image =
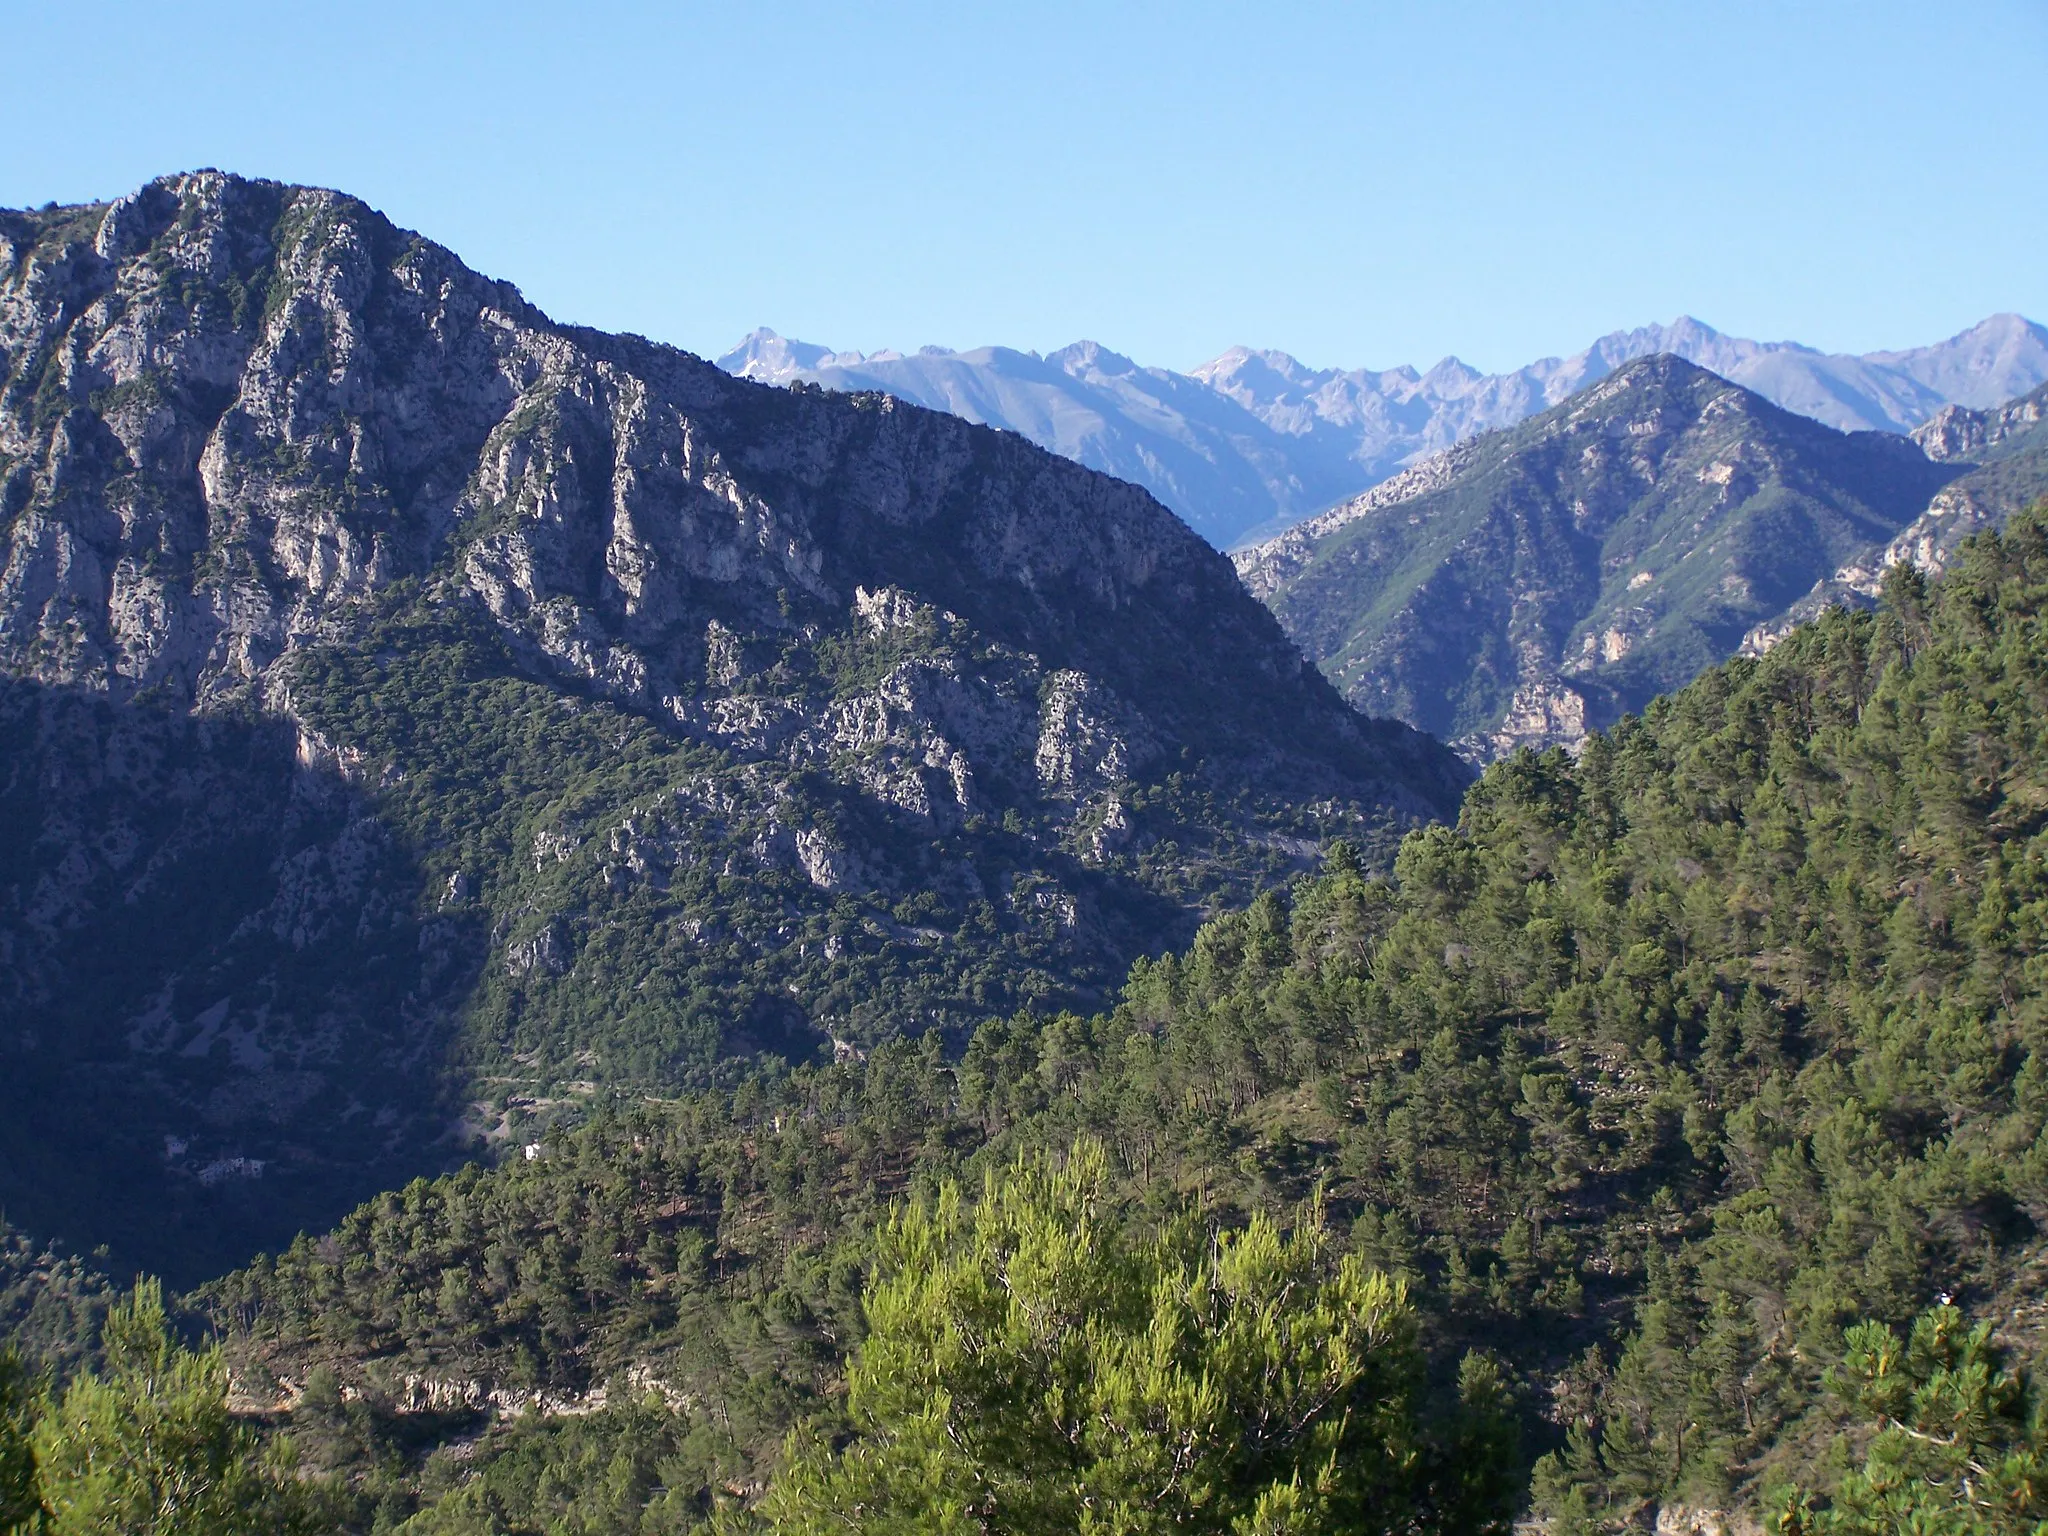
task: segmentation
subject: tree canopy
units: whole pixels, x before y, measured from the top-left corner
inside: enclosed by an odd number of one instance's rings
[[[786,1531],[1089,1533],[1388,1531],[1416,1528],[1504,1529],[1513,1496],[1505,1477],[1449,1471],[1417,1416],[1423,1362],[1405,1283],[1330,1250],[1319,1206],[1306,1207],[1288,1232],[1262,1213],[1241,1230],[1210,1230],[1186,1214],[1150,1229],[1118,1220],[1104,1147],[1084,1139],[1064,1159],[1040,1153],[988,1174],[977,1202],[949,1180],[931,1201],[906,1204],[883,1225],[865,1307],[870,1331],[850,1373],[847,1409],[855,1434],[843,1449],[800,1437],[763,1510],[772,1525]],[[1464,1445],[1503,1434],[1490,1367],[1475,1359],[1466,1371]]]
[[[228,1410],[228,1369],[217,1345],[196,1352],[182,1345],[169,1327],[158,1283],[146,1280],[108,1314],[102,1345],[104,1370],[80,1374],[41,1414],[31,1434],[37,1490],[51,1536],[258,1536],[310,1528],[310,1510],[283,1464],[262,1449],[255,1431]]]
[[[349,1493],[353,1530],[410,1518],[416,1531],[647,1532],[732,1519],[769,1489],[787,1518],[826,1522],[848,1500],[915,1520],[917,1480],[960,1520],[1041,1498],[1096,1510],[1149,1473],[1107,1427],[1143,1413],[1169,1437],[1190,1381],[1234,1391],[1231,1361],[1192,1341],[1146,1376],[1155,1326],[1256,1341],[1265,1291],[1231,1290],[1225,1275],[1310,1273],[1286,1306],[1383,1275],[1386,1330],[1363,1347],[1373,1479],[1425,1511],[1460,1498],[1443,1467],[1507,1468],[1558,1532],[1628,1528],[1678,1507],[1739,1517],[1796,1488],[1816,1532],[1887,1490],[1956,1490],[2033,1445],[2031,1399],[1985,1386],[1991,1434],[1950,1471],[1922,1464],[1935,1406],[1851,1411],[1841,1389],[1874,1353],[1866,1325],[1905,1334],[1936,1299],[1996,1331],[1973,1358],[2016,1379],[2040,1352],[2048,1249],[2048,529],[2037,515],[1969,545],[1938,582],[1896,572],[1876,613],[1832,613],[1760,657],[1722,666],[1586,747],[1496,763],[1467,796],[1459,823],[1408,837],[1389,881],[1337,845],[1320,872],[1208,922],[1187,949],[1136,965],[1112,1008],[987,1019],[964,1043],[911,1037],[667,1102],[613,1100],[502,1165],[414,1183],[208,1288],[203,1298],[249,1381],[329,1371],[350,1395],[308,1393],[290,1419],[314,1469]],[[1057,1335],[1014,1331],[1007,1298],[1052,1231],[1079,1255],[1043,1283],[1097,1287],[1101,1320]],[[1315,1424],[1277,1461],[1208,1461],[1235,1521],[1280,1486],[1320,1499]],[[518,1401],[582,1399],[578,1416],[423,1410],[407,1384],[425,1380]],[[1463,1360],[1475,1401],[1495,1357],[1527,1463],[1453,1403]],[[1100,1149],[1101,1180],[1069,1191],[1076,1144]],[[1027,1388],[1038,1417],[1006,1420],[1003,1394]]]

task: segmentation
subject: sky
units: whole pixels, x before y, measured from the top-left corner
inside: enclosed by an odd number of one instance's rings
[[[639,333],[713,356],[757,326],[845,349],[996,344],[1046,351],[1085,336],[1153,364],[1186,369],[1234,344],[1282,348],[1317,366],[1425,366],[1448,353],[1494,371],[1577,350],[1604,332],[1691,314],[1729,333],[1857,352],[1933,342],[2001,309],[2048,320],[2048,1],[1547,4],[841,3],[319,4],[0,0],[11,130],[0,138],[0,206],[107,199],[160,174],[205,166],[347,190],[520,289],[558,319]]]

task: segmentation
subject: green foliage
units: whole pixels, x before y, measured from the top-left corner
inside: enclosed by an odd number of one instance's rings
[[[865,1300],[870,1332],[852,1368],[847,1403],[856,1438],[842,1450],[801,1438],[761,1510],[778,1531],[1162,1532],[1193,1527],[1249,1533],[1398,1528],[1416,1520],[1432,1499],[1415,1411],[1422,1362],[1404,1286],[1348,1257],[1331,1262],[1317,1208],[1286,1235],[1263,1214],[1242,1230],[1211,1233],[1186,1218],[1151,1233],[1120,1223],[1108,1205],[1110,1178],[1104,1149],[1084,1140],[1062,1161],[1039,1155],[986,1178],[981,1199],[970,1207],[956,1183],[890,1217],[879,1235],[876,1277]],[[1504,1510],[1464,1509],[1466,1531],[1505,1527]]]
[[[0,1217],[0,1335],[30,1369],[69,1372],[84,1362],[94,1347],[106,1311],[119,1291],[97,1265],[48,1245],[37,1247]]]
[[[427,1474],[429,1503],[399,1527],[407,1536],[606,1536],[612,1533],[652,1536],[694,1528],[702,1513],[693,1493],[696,1463],[691,1420],[657,1396],[585,1416],[520,1424],[501,1438],[479,1475],[443,1490],[433,1485],[445,1469],[432,1465]]]
[[[1127,792],[1153,833],[1143,848],[1086,863],[1061,845],[1060,807],[1040,801],[1036,786],[989,781],[1001,818],[906,818],[847,786],[889,768],[867,748],[845,750],[832,774],[734,758],[605,702],[577,699],[523,674],[505,641],[482,621],[400,604],[361,646],[315,649],[298,661],[293,700],[311,727],[375,765],[378,813],[406,847],[418,849],[441,931],[490,931],[492,956],[461,1008],[462,1053],[471,1072],[547,1090],[574,1079],[671,1091],[734,1078],[763,1051],[799,1061],[829,1036],[865,1045],[934,1027],[964,1032],[990,1013],[1079,1002],[1112,989],[1133,955],[1192,931],[1188,908],[1227,896],[1247,900],[1288,862],[1266,845],[1215,828],[1299,820],[1296,810],[1230,801],[1177,775]],[[874,634],[827,634],[813,643],[772,631],[733,639],[756,658],[747,697],[772,713],[799,704],[815,713],[907,663],[988,678],[1013,693],[1036,687],[1037,662],[922,609],[915,622]],[[840,885],[810,878],[795,849],[815,837],[868,874]],[[1337,826],[1372,831],[1354,808],[1332,809]]]
[[[603,1089],[666,1095],[739,1080],[755,1065],[939,1030],[956,1042],[992,1013],[1101,1005],[1136,957],[1188,941],[1205,909],[1246,902],[1340,830],[1385,851],[1418,816],[1449,810],[1468,775],[1439,743],[1346,713],[1212,551],[1147,498],[1017,439],[888,400],[764,390],[644,341],[566,328],[349,197],[212,173],[155,181],[119,204],[2,215],[6,259],[41,271],[0,359],[8,568],[69,569],[61,546],[110,576],[54,606],[10,587],[0,764],[0,1204],[28,1227],[187,1283],[335,1219],[366,1196],[575,1115]],[[751,553],[714,510],[732,494],[781,531]],[[211,443],[207,482],[263,516],[225,515],[194,467]],[[629,567],[598,552],[616,534],[646,556]],[[538,372],[499,364],[536,347],[556,361]],[[130,357],[113,334],[155,337]]]
[[[1911,445],[1879,433],[1844,434],[1784,411],[1715,375],[1668,356],[1635,360],[1584,393],[1520,424],[1464,443],[1443,483],[1349,519],[1274,564],[1270,604],[1305,651],[1362,710],[1407,720],[1450,739],[1497,729],[1519,687],[1561,676],[1584,693],[1596,724],[1638,708],[1733,654],[1750,626],[1775,617],[1847,562],[1881,546],[1922,511],[1936,490],[1970,466],[1929,463]]]
[[[419,1186],[213,1291],[239,1355],[292,1376],[316,1358],[395,1404],[402,1375],[432,1370],[580,1388],[644,1369],[691,1405],[680,1435],[730,1431],[679,1473],[705,1512],[765,1480],[792,1425],[834,1436],[841,1373],[861,1360],[858,1291],[899,1194],[934,1224],[940,1187],[1091,1136],[1105,1148],[1104,1251],[1139,1252],[1198,1190],[1219,1230],[1281,1221],[1321,1189],[1335,1255],[1411,1280],[1416,1340],[1432,1384],[1418,1421],[1447,1415],[1458,1360],[1489,1351],[1532,1390],[1511,1401],[1473,1365],[1467,1386],[1523,1422],[1537,1511],[1574,1530],[1643,1520],[1660,1504],[1749,1507],[1766,1483],[1830,1491],[1843,1481],[1825,1378],[1860,1319],[1902,1327],[1945,1290],[1969,1318],[2012,1316],[2020,1348],[2034,1348],[2048,1186],[2048,1000],[2040,957],[2048,892],[2048,530],[2033,516],[1968,547],[1941,582],[1895,581],[1886,612],[1832,615],[1757,660],[1731,663],[1569,757],[1524,755],[1494,766],[1468,796],[1459,826],[1411,836],[1389,883],[1340,850],[1321,875],[1207,923],[1187,951],[1136,965],[1113,1010],[990,1019],[950,1058],[930,1042],[748,1079],[730,1090],[604,1112],[530,1161]],[[948,1216],[948,1265],[975,1252],[974,1214]],[[1507,1465],[1498,1449],[1449,1458],[1445,1466]]]
[[[1845,1476],[1826,1500],[1790,1487],[1777,1494],[1778,1528],[1792,1536],[1887,1536],[1900,1531],[1922,1536],[2032,1536],[2048,1526],[2048,1428],[2024,1374],[2004,1368],[1988,1321],[1972,1326],[1957,1309],[1945,1305],[1919,1317],[1906,1344],[1883,1323],[1861,1323],[1846,1330],[1843,1364],[1827,1372],[1828,1389],[1867,1444],[1863,1465]]]
[[[218,1347],[195,1353],[179,1344],[169,1328],[157,1283],[147,1281],[108,1314],[103,1343],[105,1373],[77,1376],[35,1425],[31,1437],[40,1492],[54,1536],[228,1536],[310,1529],[310,1512],[284,1461],[261,1450],[255,1433],[236,1420],[227,1407],[228,1373]]]
[[[41,1409],[44,1384],[35,1379],[15,1352],[0,1350],[0,1536],[28,1536],[43,1529],[49,1513],[42,1502],[32,1438]]]

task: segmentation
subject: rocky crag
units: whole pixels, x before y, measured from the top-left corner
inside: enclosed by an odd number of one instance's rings
[[[1481,761],[1524,745],[1571,744],[1735,653],[1759,627],[1779,620],[1834,572],[1885,547],[1974,466],[1891,432],[1838,432],[1672,355],[1639,360],[1520,426],[1460,443],[1361,496],[1233,557],[1243,578],[1355,705],[1435,731]]]
[[[880,1038],[1103,994],[1135,956],[1183,939],[1206,907],[1242,897],[1340,833],[1382,850],[1403,826],[1454,809],[1464,771],[1432,741],[1349,709],[1207,546],[1147,495],[1002,434],[879,396],[757,386],[671,348],[553,324],[517,294],[346,196],[207,173],[165,179],[113,204],[0,214],[0,784],[8,852],[0,885],[1,1206],[26,1224],[182,1273],[332,1215],[342,1201],[485,1139],[517,1140],[561,1101],[626,1087],[657,1093],[759,1055],[859,1051]]]

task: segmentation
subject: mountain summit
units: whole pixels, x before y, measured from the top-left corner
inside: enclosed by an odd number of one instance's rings
[[[1139,956],[1185,938],[1209,903],[1243,899],[1341,833],[1384,851],[1401,827],[1454,806],[1465,773],[1435,742],[1348,709],[1213,551],[1147,494],[1008,436],[883,396],[762,388],[671,348],[552,323],[513,290],[342,194],[206,173],[162,179],[115,203],[0,215],[0,955],[0,1203],[14,1219],[181,1271],[194,1252],[249,1251],[471,1142],[512,1135],[532,1106],[617,1085],[667,1092],[755,1055],[844,1052],[1034,1003],[1099,998]]]
[[[1431,729],[1484,759],[1519,745],[1574,741],[1734,653],[1757,623],[1779,615],[1850,557],[1888,541],[1969,465],[1932,462],[1912,440],[1887,432],[1839,433],[1669,353],[1639,359],[1520,426],[1469,439],[1355,499],[1235,556],[1241,575],[1356,704]]]
[[[1638,357],[1668,352],[1715,372],[1794,412],[1843,430],[1909,431],[1950,403],[1988,409],[2048,381],[2048,329],[2006,313],[1929,347],[1861,356],[1827,354],[1792,342],[1762,343],[1724,335],[1694,318],[1608,334],[1572,357],[1546,359],[1491,376],[1449,357],[1428,369],[1315,369],[1284,352],[1236,347],[1187,374],[1143,367],[1087,341],[1044,357],[1002,349],[837,354],[760,330],[718,361],[730,371],[771,383],[802,379],[842,390],[874,389],[1021,433],[1056,452],[1147,487],[1209,540],[1225,548],[1256,541],[1480,432],[1506,428],[1557,404]]]

